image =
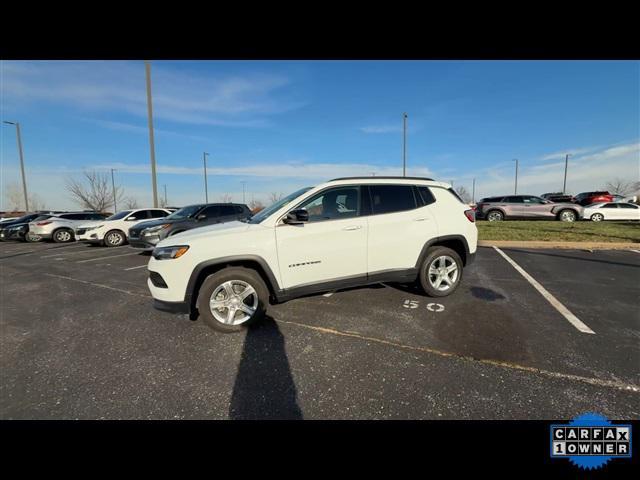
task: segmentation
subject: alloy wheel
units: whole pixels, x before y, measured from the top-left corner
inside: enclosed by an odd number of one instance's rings
[[[434,259],[429,266],[428,271],[428,279],[432,287],[441,291],[445,291],[451,288],[456,282],[458,278],[459,272],[457,264],[453,258],[447,255],[443,255]]]
[[[244,323],[251,319],[258,307],[258,296],[254,288],[247,282],[240,280],[232,280],[223,283],[216,288],[212,294],[209,302],[210,310],[215,319],[219,322],[226,325],[239,325]]]

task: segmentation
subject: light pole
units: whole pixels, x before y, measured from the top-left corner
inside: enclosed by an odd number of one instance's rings
[[[23,190],[25,203],[25,212],[29,212],[28,198],[24,168],[23,151],[22,147],[21,134],[19,122],[4,121],[5,124],[15,125],[16,129],[17,139],[20,161],[21,173],[23,186]]]
[[[566,154],[565,161],[565,165],[564,178],[562,194],[566,194],[566,184],[568,165],[568,159],[571,154]]]
[[[114,180],[114,172],[116,169],[111,168],[112,186],[113,193],[114,209],[114,214],[117,213],[116,193],[115,185]]]
[[[407,116],[408,118],[407,112],[403,113],[403,177],[407,176],[406,175],[406,132]]]
[[[245,202],[245,189],[246,181],[241,181],[241,182],[243,186],[243,205]]]
[[[475,203],[475,178],[473,178],[472,189],[472,203]]]
[[[207,152],[203,152],[204,175],[205,193],[205,203],[208,203],[208,194],[207,175],[206,156],[209,155]]]
[[[148,116],[149,137],[150,147],[151,168],[152,172],[152,179],[153,199],[154,207],[158,207],[157,190],[156,165],[154,140],[153,119],[152,94],[151,89],[151,77],[150,62],[145,61],[146,85]]]
[[[168,206],[167,195],[167,187],[165,183],[164,186],[164,203],[166,208]]]
[[[515,177],[515,184],[514,195],[517,195],[517,189],[518,171],[518,159],[514,159],[512,160],[516,162]]]

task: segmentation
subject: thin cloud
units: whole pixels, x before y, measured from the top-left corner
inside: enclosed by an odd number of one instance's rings
[[[368,134],[376,134],[397,133],[402,132],[402,127],[389,125],[382,126],[370,126],[360,127],[361,131]]]
[[[293,97],[291,80],[283,75],[260,73],[244,75],[219,75],[182,73],[158,61],[152,65],[154,115],[159,118],[176,122],[234,127],[264,127],[271,124],[270,117],[300,108],[306,103]],[[142,117],[146,116],[146,99],[144,67],[141,62],[94,61],[78,62],[2,62],[2,95],[5,102],[46,102],[67,105],[82,109],[124,112]]]

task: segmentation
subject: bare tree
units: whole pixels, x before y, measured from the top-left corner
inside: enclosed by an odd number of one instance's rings
[[[273,204],[274,203],[278,202],[283,196],[283,194],[282,193],[272,192],[269,195],[269,202]]]
[[[30,208],[33,211],[45,210],[46,209],[45,202],[35,193],[28,195],[28,199]]]
[[[265,208],[262,202],[261,201],[252,199],[249,203],[249,205],[248,205],[250,209],[254,214],[260,211]]]
[[[5,188],[4,195],[8,202],[8,205],[11,207],[11,211],[19,211],[22,204],[23,204],[24,200],[23,194],[22,190],[18,184],[14,182],[6,185]]]
[[[228,193],[226,193],[220,196],[220,202],[223,203],[231,203],[232,201],[232,195]]]
[[[133,197],[124,197],[124,205],[126,209],[134,209],[139,208],[137,200]]]
[[[114,206],[114,193],[112,187],[110,176],[105,172],[84,171],[82,180],[77,180],[71,177],[67,178],[66,183],[67,189],[71,197],[84,208],[96,211],[105,211],[107,207]],[[116,203],[122,203],[124,198],[124,192],[122,186],[116,186],[115,191]]]
[[[459,186],[455,188],[456,192],[465,203],[469,203],[472,201],[470,193],[467,190],[464,186]]]
[[[626,196],[639,189],[640,189],[640,182],[628,182],[623,179],[619,178],[614,179],[609,181],[605,184],[604,188],[612,194]]]

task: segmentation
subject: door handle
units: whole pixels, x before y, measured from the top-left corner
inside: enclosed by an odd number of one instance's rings
[[[363,227],[358,225],[356,226],[351,226],[343,228],[343,230],[347,231],[351,231],[358,230],[362,228]]]
[[[417,218],[413,220],[415,221],[424,221],[430,219],[427,217],[420,217],[422,218]]]

